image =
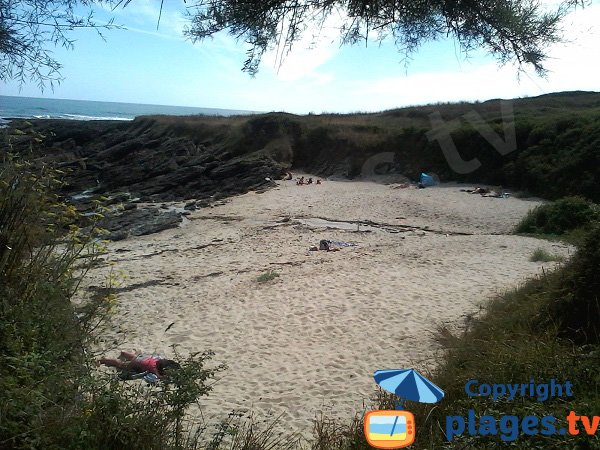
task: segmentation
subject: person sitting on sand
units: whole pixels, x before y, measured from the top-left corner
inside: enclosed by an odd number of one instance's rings
[[[307,183],[309,185],[313,183],[313,179],[312,178],[308,178]]]
[[[304,185],[304,176],[303,176],[299,178],[297,182],[297,185]]]
[[[321,184],[321,180],[319,179],[317,179],[316,184],[319,185]]]
[[[108,358],[102,358],[97,361],[98,364],[102,364],[110,367],[114,367],[120,370],[134,374],[146,372],[152,373],[160,379],[164,378],[169,369],[173,369],[180,368],[180,365],[175,361],[154,356],[149,357],[141,354],[137,354],[132,352],[122,351],[118,359]]]

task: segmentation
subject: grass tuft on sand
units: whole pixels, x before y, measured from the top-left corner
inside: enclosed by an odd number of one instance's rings
[[[541,248],[537,248],[532,254],[529,259],[532,262],[560,262],[564,261],[564,257],[560,255],[556,255],[552,254],[545,250]]]
[[[278,272],[272,271],[267,271],[256,278],[256,281],[260,283],[264,283],[270,281],[271,281],[280,276]]]

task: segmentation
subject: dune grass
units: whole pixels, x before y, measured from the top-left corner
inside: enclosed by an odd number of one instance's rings
[[[446,349],[446,355],[430,379],[445,391],[445,398],[435,405],[406,402],[405,408],[414,413],[417,433],[413,449],[545,449],[549,448],[600,449],[600,441],[596,435],[587,435],[579,423],[580,433],[576,436],[525,436],[513,428],[495,436],[470,435],[468,429],[448,442],[445,434],[447,417],[461,416],[466,420],[469,410],[474,411],[476,419],[486,414],[499,420],[503,416],[556,416],[556,429],[567,426],[565,418],[571,410],[584,415],[596,416],[600,407],[600,383],[598,357],[600,353],[600,282],[591,272],[600,268],[600,225],[595,225],[571,260],[552,272],[544,274],[492,300],[479,316],[471,318],[464,332],[456,336],[443,329],[439,330],[440,338]],[[510,401],[505,397],[493,401],[488,397],[469,397],[465,391],[466,381],[476,380],[480,383],[548,383],[552,379],[564,384],[567,380],[573,384],[573,396],[554,397],[543,401],[527,396]],[[369,449],[362,432],[362,415],[346,424],[331,423],[324,419],[318,427],[318,449]],[[394,399],[380,392],[371,409],[394,409]]]
[[[278,272],[272,271],[267,271],[262,274],[256,278],[256,281],[260,283],[265,283],[273,280],[280,276]]]
[[[529,259],[532,262],[561,262],[565,260],[564,256],[552,254],[545,250],[541,248],[537,248],[532,254]]]

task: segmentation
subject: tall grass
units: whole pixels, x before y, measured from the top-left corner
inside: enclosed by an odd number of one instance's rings
[[[140,382],[126,383],[111,375],[102,375],[96,372],[89,349],[103,323],[108,323],[114,304],[114,297],[108,288],[105,295],[95,295],[74,305],[71,301],[85,272],[101,250],[94,236],[84,234],[78,226],[79,214],[54,193],[60,185],[60,172],[47,169],[37,169],[28,163],[6,156],[0,167],[0,449],[181,449],[206,448],[214,439],[205,426],[187,415],[190,408],[212,389],[209,381],[222,367],[209,363],[211,352],[194,354],[180,360],[182,368],[170,374],[169,381],[148,386]],[[252,428],[253,437],[235,448],[249,449],[264,436]],[[239,429],[238,442],[244,435],[244,429]]]
[[[448,442],[445,435],[447,416],[460,416],[466,419],[469,410],[474,410],[477,422],[482,415],[492,416],[497,420],[506,415],[519,417],[552,415],[557,418],[556,429],[567,426],[565,418],[571,410],[584,415],[597,415],[600,408],[600,378],[598,374],[598,356],[600,352],[600,281],[596,275],[600,265],[600,225],[596,224],[588,232],[584,241],[572,259],[553,272],[544,274],[493,300],[480,316],[470,321],[469,326],[461,335],[453,336],[443,329],[446,356],[430,379],[445,391],[445,398],[435,405],[407,402],[405,407],[415,414],[416,440],[411,449],[545,449],[549,448],[600,449],[600,439],[595,435],[586,435],[580,423],[578,435],[525,436],[518,431],[514,441],[501,439],[499,435],[470,435],[468,429]],[[520,397],[511,401],[504,397],[494,401],[487,397],[469,397],[465,391],[465,382],[474,379],[481,383],[529,383],[532,379],[539,384],[555,379],[558,383],[572,382],[574,395],[551,398],[542,402],[533,397]],[[369,449],[362,434],[362,419],[359,415],[353,422],[331,424],[325,418],[318,427],[318,449]],[[393,409],[393,399],[381,394],[373,405],[373,409]]]
[[[537,207],[530,211],[521,221],[517,226],[515,231],[518,233],[523,233],[553,235],[562,235],[581,229],[585,230],[600,219],[600,206],[597,205],[581,197],[565,197],[557,200]]]
[[[0,446],[11,448],[27,448],[52,441],[63,434],[62,428],[56,431],[50,426],[58,421],[70,422],[76,412],[81,391],[77,381],[85,374],[85,348],[87,337],[82,331],[101,315],[102,299],[93,307],[95,314],[83,314],[79,320],[70,302],[79,280],[74,271],[74,264],[78,257],[94,250],[87,237],[82,236],[77,226],[68,227],[77,214],[53,193],[60,183],[56,173],[47,169],[36,171],[29,164],[6,156],[0,169],[0,393]]]
[[[564,261],[564,256],[552,254],[545,250],[541,248],[537,248],[532,254],[529,259],[532,262],[559,262]]]

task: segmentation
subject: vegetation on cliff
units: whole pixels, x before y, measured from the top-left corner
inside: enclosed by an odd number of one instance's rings
[[[13,126],[26,134],[12,137],[15,147],[24,150],[34,146],[34,157],[43,162],[55,161],[77,169],[68,179],[70,192],[80,192],[91,187],[102,193],[127,190],[145,200],[167,200],[220,197],[267,187],[271,184],[266,178],[277,179],[287,170],[302,170],[322,176],[358,177],[362,175],[396,173],[417,181],[421,172],[434,172],[443,181],[457,181],[497,185],[550,199],[577,194],[597,203],[600,199],[600,124],[600,93],[573,92],[508,101],[513,111],[502,115],[501,102],[445,104],[406,108],[370,114],[296,116],[282,113],[232,117],[180,117],[164,116],[140,117],[130,123],[53,121],[16,122]],[[435,130],[431,120],[438,115],[449,127],[449,135],[462,161],[477,161],[473,170],[457,172],[432,134]],[[473,124],[474,117],[480,118],[501,141],[508,141],[514,130],[515,147],[500,152]],[[33,131],[44,135],[44,144],[33,142]]]

